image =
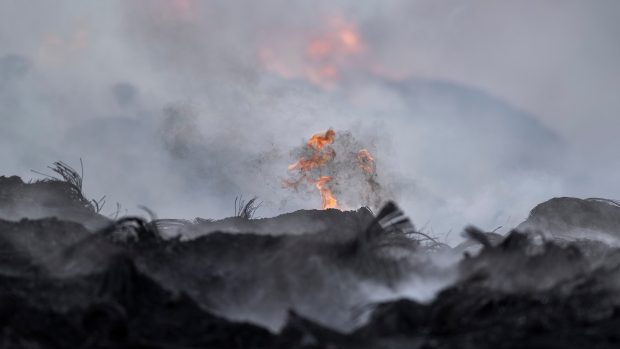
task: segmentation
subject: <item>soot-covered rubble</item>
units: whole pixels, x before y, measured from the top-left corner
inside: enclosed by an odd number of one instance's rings
[[[453,249],[417,231],[395,204],[389,204],[376,215],[364,208],[357,211],[299,211],[268,219],[253,219],[244,215],[219,221],[146,220],[134,217],[108,218],[98,214],[96,205],[83,197],[80,186],[66,178],[27,183],[16,177],[0,177],[0,343],[7,348],[361,348],[618,348],[620,342],[620,252],[611,241],[619,229],[614,223],[620,209],[610,201],[570,199],[568,207],[555,199],[536,208],[520,228],[504,236],[467,228],[468,242]],[[441,290],[434,298],[422,302],[397,291],[415,279],[415,288],[438,279]],[[606,234],[604,239],[591,239],[576,232],[594,230]],[[373,295],[380,291],[392,295],[381,300]],[[558,227],[572,231],[562,235]],[[564,219],[578,214],[580,219]]]

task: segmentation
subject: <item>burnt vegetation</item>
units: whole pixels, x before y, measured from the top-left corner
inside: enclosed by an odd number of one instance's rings
[[[298,211],[271,218],[255,218],[261,204],[255,199],[236,198],[233,217],[220,220],[197,218],[193,220],[145,218],[129,216],[111,219],[100,214],[104,202],[85,199],[82,173],[59,161],[49,168],[55,175],[27,184],[17,177],[0,177],[0,340],[4,348],[63,348],[72,347],[105,348],[470,348],[583,348],[617,348],[620,344],[620,249],[607,240],[594,236],[620,236],[620,225],[615,225],[620,209],[614,200],[559,198],[537,206],[526,222],[504,236],[472,227],[465,229],[466,242],[454,248],[417,229],[395,203],[387,203],[376,215],[365,207],[355,211]],[[438,293],[424,302],[401,290],[408,288],[424,288],[439,281]],[[389,294],[389,297],[373,297],[373,293]],[[584,231],[595,235],[575,235]]]
[[[257,197],[254,197],[246,202],[242,196],[235,198],[235,216],[240,218],[249,220],[254,218],[256,212],[260,207],[262,203],[260,202],[257,203]]]
[[[37,182],[40,183],[47,183],[52,184],[49,186],[65,187],[67,198],[77,204],[81,205],[86,209],[100,214],[105,204],[105,196],[104,196],[98,200],[93,199],[89,200],[85,198],[83,191],[83,185],[84,169],[82,160],[80,160],[81,169],[81,173],[79,173],[73,168],[64,162],[60,161],[52,163],[53,165],[47,167],[56,175],[50,175],[37,171],[32,170],[33,172],[44,176],[46,179]]]

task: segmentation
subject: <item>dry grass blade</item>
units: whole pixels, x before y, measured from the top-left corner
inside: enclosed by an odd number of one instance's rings
[[[48,166],[49,169],[53,171],[56,175],[49,175],[38,171],[32,170],[31,171],[47,178],[47,181],[64,183],[70,187],[73,200],[81,203],[86,208],[96,213],[100,213],[105,203],[105,196],[98,200],[89,200],[84,197],[83,190],[83,176],[84,172],[82,159],[80,158],[81,172],[79,172],[63,161],[58,161],[53,163],[52,166]]]
[[[249,220],[254,218],[256,212],[262,204],[262,202],[256,203],[257,197],[252,198],[246,203],[242,196],[235,198],[235,216],[238,217]]]

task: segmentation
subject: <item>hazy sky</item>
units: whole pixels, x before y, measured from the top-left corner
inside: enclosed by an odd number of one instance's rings
[[[375,152],[380,182],[414,219],[417,225],[430,227],[439,235],[472,222],[489,230],[498,225],[517,225],[535,204],[558,195],[620,197],[618,147],[620,92],[620,1],[312,1],[199,1],[195,0],[73,1],[34,1],[0,0],[0,158],[3,173],[35,178],[30,169],[41,170],[56,159],[77,165],[81,156],[86,164],[85,191],[93,197],[107,195],[109,203],[120,202],[132,212],[137,204],[146,204],[162,216],[193,217],[221,217],[231,214],[235,195],[258,196],[266,202],[259,214],[270,215],[301,208],[317,208],[321,199],[315,191],[296,193],[281,187],[293,154],[310,134],[329,128],[348,132]],[[360,190],[355,184],[339,183],[341,192]]]

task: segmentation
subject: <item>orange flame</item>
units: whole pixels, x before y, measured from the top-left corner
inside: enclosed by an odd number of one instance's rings
[[[307,143],[308,148],[314,148],[317,150],[321,150],[325,146],[333,143],[336,135],[335,131],[330,129],[323,133],[314,134]]]
[[[374,174],[376,170],[374,158],[367,149],[361,149],[357,154],[357,159],[359,168],[364,172],[368,174]]]
[[[338,209],[338,204],[337,200],[333,195],[330,189],[325,186],[333,179],[329,176],[322,176],[317,180],[312,181],[320,192],[322,200],[322,209]]]
[[[333,178],[329,176],[321,176],[317,179],[310,178],[310,171],[326,166],[330,162],[335,158],[336,154],[333,148],[326,146],[333,144],[336,134],[334,130],[329,129],[323,133],[314,134],[306,144],[311,153],[309,157],[303,157],[294,163],[288,166],[288,171],[299,170],[302,175],[299,180],[290,182],[284,182],[289,186],[297,186],[301,180],[306,179],[311,183],[319,190],[322,200],[322,209],[334,208],[338,208],[337,200],[327,185]]]
[[[322,203],[322,209],[341,209],[338,201],[331,190],[335,185],[339,185],[338,181],[333,181],[335,177],[323,175],[320,170],[332,163],[336,156],[336,151],[330,146],[335,142],[336,132],[330,129],[324,132],[312,135],[310,139],[306,142],[306,148],[305,155],[292,164],[287,167],[289,171],[297,170],[300,175],[297,179],[287,180],[283,183],[287,186],[297,189],[298,185],[304,182],[314,185],[321,195]],[[377,187],[375,159],[368,149],[360,149],[357,153],[353,152],[345,152],[345,155],[349,154],[354,157],[353,162],[344,160],[341,164],[346,164],[355,163],[358,169],[363,173],[372,190]],[[351,178],[348,174],[342,178]],[[336,165],[335,167],[341,168],[343,166]]]
[[[288,170],[293,170],[298,169],[304,171],[309,171],[313,169],[321,167],[325,165],[331,161],[335,156],[335,151],[332,149],[327,149],[322,152],[315,151],[309,158],[303,158],[292,164],[288,166]]]

